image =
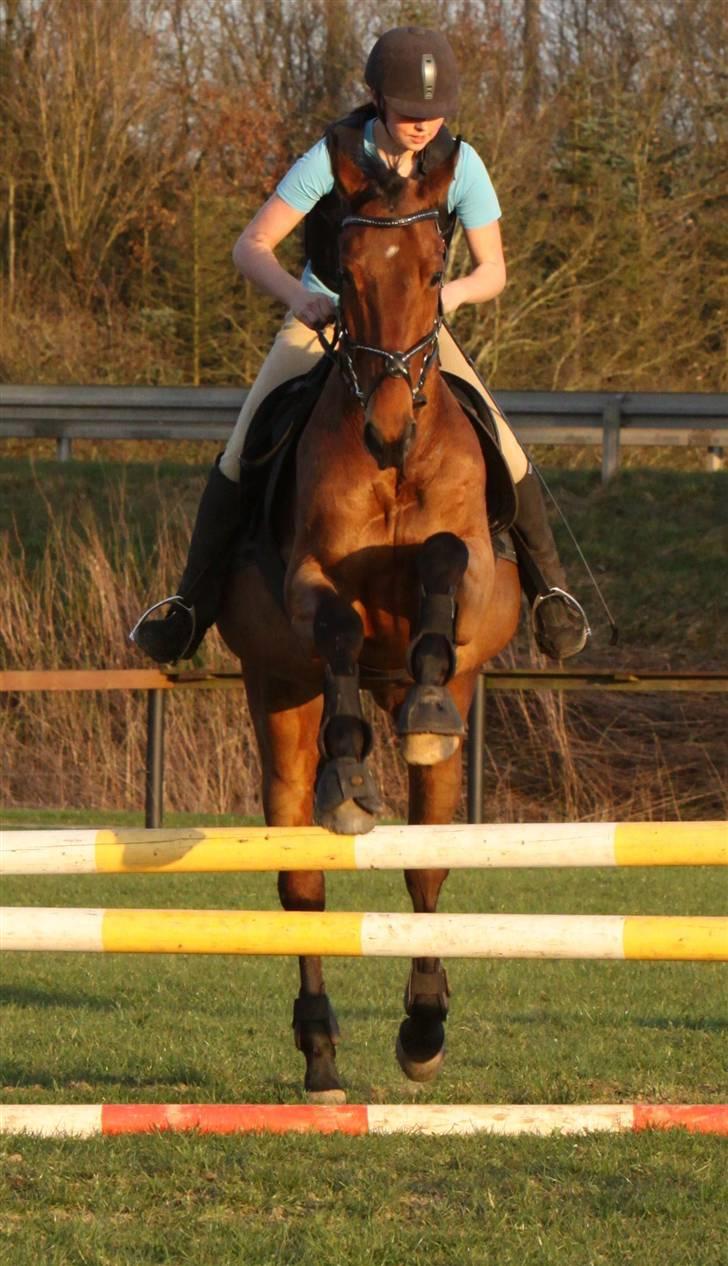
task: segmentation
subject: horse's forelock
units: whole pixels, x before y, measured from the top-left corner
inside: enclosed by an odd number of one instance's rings
[[[377,156],[363,156],[359,164],[368,181],[367,186],[355,194],[351,200],[351,209],[355,214],[367,203],[380,198],[384,199],[391,210],[396,208],[407,186],[407,181],[394,170],[390,168]]]

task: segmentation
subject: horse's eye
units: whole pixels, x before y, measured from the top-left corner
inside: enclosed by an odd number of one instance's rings
[[[434,288],[434,286],[439,286],[442,282],[443,276],[443,272],[436,272],[433,276],[431,280],[431,284]]]
[[[348,268],[342,268],[340,273],[342,281],[350,285],[353,284],[353,276]]]

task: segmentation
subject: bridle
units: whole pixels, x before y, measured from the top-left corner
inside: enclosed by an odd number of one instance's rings
[[[356,341],[348,330],[345,315],[339,314],[331,342],[320,330],[318,336],[326,354],[335,361],[344,380],[359,404],[364,408],[385,378],[402,378],[409,384],[414,408],[419,408],[426,404],[423,388],[428,373],[437,355],[438,339],[443,319],[441,304],[438,297],[438,308],[432,330],[406,351],[393,351]],[[440,221],[437,208],[398,217],[377,217],[350,215],[342,219],[341,230],[351,226],[400,228],[428,220]],[[353,360],[353,353],[362,352],[382,358],[386,364],[367,393],[362,389]],[[426,352],[418,379],[413,383],[409,363],[422,351]]]

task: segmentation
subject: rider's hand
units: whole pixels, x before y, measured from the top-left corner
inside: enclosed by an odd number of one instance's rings
[[[461,300],[458,294],[458,279],[443,284],[440,294],[440,302],[443,315],[448,315],[453,313],[460,304]]]
[[[328,296],[308,291],[305,291],[305,295],[299,304],[293,306],[292,311],[294,316],[311,330],[322,330],[328,325],[332,324],[336,318],[336,306]]]

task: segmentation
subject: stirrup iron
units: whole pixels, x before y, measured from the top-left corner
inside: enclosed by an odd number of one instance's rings
[[[570,609],[582,619],[584,631],[583,638],[578,648],[569,654],[574,655],[580,653],[584,648],[591,637],[591,630],[585,610],[574,596],[558,586],[551,586],[547,592],[536,596],[531,607],[530,614],[531,628],[538,641],[538,628],[536,620],[536,615],[539,608],[552,597],[557,597],[563,600]]]
[[[179,654],[178,658],[183,659],[194,640],[197,622],[194,606],[188,605],[180,594],[173,594],[155,603],[144,611],[128,635],[128,640],[137,645],[137,634],[139,630],[146,622],[152,614],[161,608],[168,605],[173,609],[180,609],[189,617],[191,630],[183,651]]]

